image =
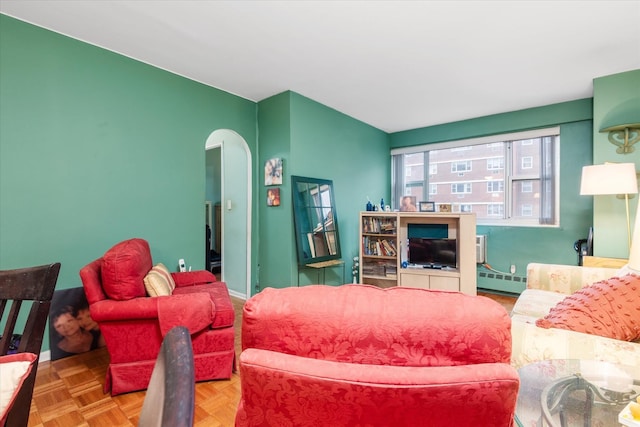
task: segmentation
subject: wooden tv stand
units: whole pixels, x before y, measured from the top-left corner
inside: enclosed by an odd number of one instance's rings
[[[360,212],[360,282],[383,287],[399,286],[462,292],[473,295],[477,295],[475,241],[476,231],[476,220],[474,214],[398,212]],[[457,239],[457,264],[455,268],[419,268],[403,267],[403,261],[407,261],[408,241],[408,229],[410,224],[423,224],[441,226],[447,229],[447,238]]]

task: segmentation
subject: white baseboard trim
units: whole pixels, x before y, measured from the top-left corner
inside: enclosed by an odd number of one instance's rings
[[[46,362],[51,360],[51,352],[50,350],[46,350],[46,351],[41,352],[39,356],[39,363]]]
[[[229,290],[230,297],[231,296],[232,296],[246,301],[247,297],[246,298],[246,293],[241,293],[233,290]]]

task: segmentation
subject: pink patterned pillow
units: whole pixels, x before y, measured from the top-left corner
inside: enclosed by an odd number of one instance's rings
[[[563,300],[550,310],[548,315],[536,321],[536,325],[543,328],[555,328],[571,330],[626,341],[635,341],[640,340],[640,276],[632,275],[627,275],[622,277],[615,277],[592,284],[581,289]]]

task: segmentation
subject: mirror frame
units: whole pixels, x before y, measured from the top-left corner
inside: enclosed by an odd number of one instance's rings
[[[338,226],[338,219],[336,211],[333,184],[332,180],[295,176],[291,176],[292,190],[292,201],[297,252],[298,264],[303,266],[325,261],[341,259],[341,253]],[[324,205],[320,198],[316,195],[307,194],[303,195],[299,189],[301,186],[305,187],[304,192],[309,193],[315,186],[321,194],[327,187],[329,191],[329,205]],[[326,254],[315,256],[310,256],[310,252],[315,252],[317,248],[316,242],[324,243]],[[333,233],[333,241],[328,240]],[[331,213],[331,222],[327,219]],[[325,215],[327,209],[331,210]],[[326,228],[328,223],[331,228]],[[312,222],[315,226],[310,225]]]

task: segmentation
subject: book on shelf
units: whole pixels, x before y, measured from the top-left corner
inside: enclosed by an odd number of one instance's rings
[[[392,257],[397,255],[397,252],[395,240],[389,239],[370,238],[369,236],[363,236],[362,240],[363,250],[364,255],[377,256],[390,256]]]
[[[396,229],[396,218],[372,217],[363,217],[363,232],[367,233],[378,234],[390,234],[395,233]]]

